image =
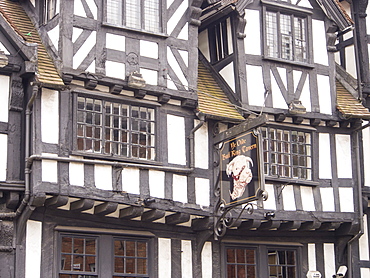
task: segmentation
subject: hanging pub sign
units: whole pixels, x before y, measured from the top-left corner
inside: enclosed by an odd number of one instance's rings
[[[262,175],[261,174],[262,168],[260,164],[260,145],[258,135],[256,130],[247,131],[221,143],[220,150],[220,189],[221,199],[225,206],[233,206],[243,204],[257,199],[263,189]]]

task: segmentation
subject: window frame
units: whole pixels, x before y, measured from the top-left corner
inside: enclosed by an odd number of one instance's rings
[[[158,0],[158,16],[154,15],[154,17],[158,17],[158,26],[155,27],[156,31],[150,28],[146,28],[145,24],[148,13],[145,13],[145,1],[149,0],[135,0],[140,2],[140,10],[139,17],[140,27],[138,28],[134,26],[130,26],[126,24],[127,18],[126,19],[125,8],[126,0],[121,0],[122,7],[120,12],[121,18],[120,23],[112,22],[109,20],[108,9],[108,0],[104,0],[104,11],[103,22],[105,25],[117,27],[132,30],[148,33],[155,34],[163,35],[165,33],[164,14],[164,9],[165,11],[163,0]]]
[[[261,0],[263,5],[262,10],[262,31],[263,59],[270,60],[285,63],[312,68],[314,67],[313,60],[313,47],[312,24],[312,12],[309,8],[300,7],[285,1],[275,1]],[[294,22],[296,18],[305,18],[306,48],[306,61],[302,61],[295,59],[294,54],[296,48],[294,40],[295,38],[295,32],[293,32],[292,37],[292,43],[293,59],[282,58],[282,51],[281,49],[282,45],[280,37],[281,37],[281,28],[280,24],[276,23],[277,30],[278,44],[277,43],[278,51],[278,58],[268,54],[267,31],[267,13],[270,12],[276,14],[276,18],[281,14],[290,16],[291,28],[294,31]]]
[[[159,123],[158,125],[159,113],[158,108],[160,104],[150,102],[145,100],[137,101],[122,96],[106,95],[97,94],[89,92],[81,91],[73,91],[73,117],[72,121],[73,125],[73,153],[79,155],[96,157],[107,158],[124,161],[137,161],[144,162],[150,164],[154,164],[158,162],[160,157],[159,152],[159,148],[158,144],[160,140],[158,139],[159,133]],[[104,109],[103,102],[117,103],[137,107],[135,106],[142,107],[153,109],[155,115],[153,121],[154,125],[154,138],[153,147],[147,146],[147,150],[152,148],[154,153],[154,157],[150,159],[146,158],[135,157],[131,155],[130,156],[126,156],[118,154],[106,153],[103,150],[103,145],[105,141],[110,141],[103,137],[105,133],[102,131],[101,137],[101,141],[102,147],[100,152],[81,150],[78,149],[78,141],[77,143],[78,135],[78,97],[90,98],[96,100],[102,100],[102,109]],[[106,128],[104,124],[105,120],[103,117],[103,111],[102,114],[102,120],[101,124],[102,130]],[[128,148],[131,148],[131,143],[127,143]],[[131,132],[132,130],[131,126],[127,128]]]
[[[210,47],[211,63],[216,63],[229,57],[234,54],[233,31],[234,27],[233,26],[234,24],[231,16],[227,16],[219,20],[211,26],[210,26],[208,30],[209,41]]]
[[[75,231],[59,231],[57,239],[56,268],[57,278],[64,274],[67,275],[87,275],[87,277],[111,277],[115,276],[120,277],[137,277],[148,278],[153,277],[154,273],[152,269],[155,261],[154,246],[154,238],[151,236],[126,234],[106,233],[103,234],[99,233],[86,233]],[[83,272],[63,271],[61,263],[62,261],[62,237],[83,238],[94,238],[96,243],[96,268],[94,273],[90,272]],[[114,244],[115,240],[126,240],[138,242],[146,242],[146,268],[147,272],[146,274],[128,273],[115,273],[115,248]],[[102,268],[101,265],[110,265],[110,269]],[[102,272],[102,271],[104,271],[104,276]]]

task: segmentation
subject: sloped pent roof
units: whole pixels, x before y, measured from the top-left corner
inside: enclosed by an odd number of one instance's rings
[[[50,56],[48,55],[45,47],[42,43],[41,39],[38,33],[36,28],[22,7],[18,2],[14,2],[7,0],[0,0],[0,13],[3,17],[19,36],[23,40],[29,43],[37,44],[37,70],[36,77],[37,81],[41,83],[46,85],[59,86],[63,86],[64,84],[55,67]]]

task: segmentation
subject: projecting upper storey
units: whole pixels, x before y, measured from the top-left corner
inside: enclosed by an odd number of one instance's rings
[[[204,1],[202,5],[201,25],[199,29],[199,48],[209,64],[227,84],[224,88],[231,98],[239,99],[243,108],[258,112],[263,108],[264,112],[289,115],[291,107],[297,107],[305,112],[305,118],[319,118],[325,120],[338,119],[336,80],[334,53],[336,49],[334,45],[338,33],[346,32],[354,27],[352,20],[336,0],[317,1],[311,0],[298,1],[294,0],[242,0],[238,1],[220,1],[209,3]]]

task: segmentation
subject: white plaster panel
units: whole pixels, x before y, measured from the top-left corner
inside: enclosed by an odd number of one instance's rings
[[[352,170],[351,149],[351,139],[350,135],[344,134],[337,134],[335,135],[336,143],[336,148],[337,164],[338,178],[352,178]]]
[[[315,211],[315,206],[313,192],[312,187],[308,186],[302,186],[300,187],[301,195],[303,210],[306,211]]]
[[[168,19],[167,28],[167,32],[170,36],[176,26],[179,22],[179,19],[183,16],[185,12],[188,7],[188,2],[186,1],[182,1],[181,5],[177,8],[176,12],[172,15],[172,17]]]
[[[188,23],[186,23],[182,28],[180,32],[177,37],[179,39],[181,39],[187,41],[188,39]]]
[[[196,203],[202,206],[209,206],[210,204],[210,182],[208,179],[200,178],[195,178],[195,191]]]
[[[69,163],[69,181],[71,185],[82,186],[84,186],[84,164],[82,163],[73,162]],[[70,157],[73,158],[83,158],[81,157]]]
[[[213,257],[212,248],[212,243],[210,242],[205,242],[202,249],[201,256],[202,274],[202,278],[213,278],[212,267],[213,269],[212,255]]]
[[[341,212],[354,212],[354,203],[353,188],[349,187],[340,187],[339,190],[339,194],[340,208]]]
[[[308,243],[308,261],[309,271],[316,271],[316,248],[315,243]]]
[[[182,85],[186,86],[188,85],[187,80],[178,63],[170,48],[171,47],[167,47],[167,59],[168,63],[171,67],[180,81]]]
[[[332,275],[336,273],[335,260],[335,250],[334,243],[324,243],[324,258],[325,276],[323,277],[332,277]]]
[[[95,60],[93,60],[86,70],[86,71],[91,73],[95,73]]]
[[[302,103],[302,104],[306,109],[307,112],[311,112],[311,94],[309,84],[309,78],[307,77],[302,89],[301,94],[299,99]]]
[[[179,175],[174,174],[173,177],[172,189],[173,191],[173,199],[174,201],[178,201],[183,203],[187,203],[188,202],[187,195],[187,176]]]
[[[360,268],[361,278],[369,278],[370,276],[370,268]]]
[[[145,68],[140,68],[140,73],[141,73],[144,80],[145,80],[146,84],[155,85],[159,84],[158,83],[158,72],[154,70],[144,69]]]
[[[0,181],[4,181],[6,180],[7,166],[7,151],[8,143],[7,145],[8,136],[5,134],[0,134],[0,148],[1,152],[0,159]]]
[[[296,210],[294,193],[293,186],[291,185],[287,185],[282,189],[282,193],[284,210],[289,210],[291,211]]]
[[[108,33],[106,35],[106,48],[124,52],[125,50],[125,37],[119,35]]]
[[[319,178],[322,179],[332,179],[331,154],[330,135],[326,133],[320,133],[319,136]]]
[[[106,165],[94,165],[94,169],[95,183],[96,188],[104,190],[112,190],[112,166]]]
[[[85,0],[88,5],[89,8],[92,14],[94,19],[97,19],[97,6],[94,0]]]
[[[188,51],[180,50],[179,49],[179,53],[182,58],[185,65],[188,66],[189,55]]]
[[[181,266],[182,278],[191,278],[193,277],[192,264],[192,250],[191,241],[189,240],[182,240],[181,243]]]
[[[73,65],[74,69],[77,69],[90,52],[92,49],[96,44],[96,31],[93,31],[86,40],[74,56],[73,59]]]
[[[312,19],[312,24],[313,43],[314,49],[313,48],[314,55],[314,62],[317,63],[322,64],[327,66],[328,64],[328,53],[327,51],[325,27],[324,21]]]
[[[246,65],[247,78],[248,92],[248,99],[249,105],[262,106],[264,106],[265,96],[265,91],[263,78],[262,67],[260,66],[256,66]]]
[[[140,194],[140,170],[136,168],[124,168],[122,171],[122,190],[129,193],[136,194]]]
[[[171,278],[171,239],[163,238],[158,238],[158,272],[159,278]]]
[[[204,55],[207,60],[210,61],[209,43],[208,42],[208,28],[200,33],[199,34],[198,39],[198,43],[199,43],[198,47],[203,55]]]
[[[312,6],[309,1],[310,0],[303,0],[299,1],[298,7],[299,6],[307,8],[312,8]]]
[[[346,66],[346,71],[351,74],[354,78],[357,78],[356,62],[355,57],[355,50],[354,46],[349,46],[345,48]],[[368,50],[370,48],[369,44],[368,46]]]
[[[75,0],[74,3],[74,14],[82,17],[86,17],[86,14],[81,0]]]
[[[209,155],[208,142],[208,124],[204,122],[204,125],[195,132],[194,140],[195,144],[195,167],[201,168],[204,169],[208,169],[209,165],[208,159]],[[197,126],[199,123],[198,119],[194,121],[194,126]]]
[[[318,89],[319,99],[320,113],[328,114],[332,114],[332,101],[331,94],[330,81],[328,76],[318,75],[317,76]]]
[[[362,131],[363,141],[363,153],[365,154],[369,154],[370,152],[370,128],[367,128]],[[368,155],[364,155],[363,157],[363,161],[364,169],[369,169],[370,165],[370,156]],[[370,171],[364,171],[364,185],[369,187],[370,185]]]
[[[246,36],[244,40],[245,49],[245,53],[248,54],[257,55],[261,55],[261,43],[260,45],[261,40],[260,23],[261,19],[260,18],[260,11],[256,10],[245,9],[245,14],[244,18],[246,19],[246,24],[244,32]]]
[[[43,142],[57,144],[59,139],[59,95],[58,91],[51,90],[43,88],[41,98],[41,137]]]
[[[220,71],[220,75],[222,76],[234,93],[235,93],[235,82],[234,69],[234,65],[232,61],[231,63],[230,63]]]
[[[232,37],[233,32],[231,22],[230,16],[228,19],[227,17],[227,30],[228,44],[228,48],[229,54],[232,54],[233,52],[233,35]]]
[[[282,81],[282,84],[283,82],[285,88],[287,88],[287,70],[286,68],[278,67],[277,66],[277,70]]]
[[[186,164],[185,135],[185,120],[183,117],[172,115],[167,115],[168,147],[168,162],[171,163],[183,165],[187,165]]]
[[[42,163],[42,181],[45,182],[57,183],[58,181],[58,162],[53,160],[47,160],[43,159],[41,165]],[[41,155],[48,157],[57,157],[57,155],[56,154],[48,153],[44,153]]]
[[[162,171],[150,170],[149,173],[149,186],[150,196],[154,197],[163,198],[164,198],[164,189],[165,185],[164,181],[165,177],[165,173]]]
[[[41,278],[41,254],[42,248],[41,250],[42,240],[42,222],[30,220],[28,220],[26,226],[26,244],[25,267],[25,278]]]
[[[319,189],[322,197],[322,207],[323,211],[335,211],[334,196],[333,192],[333,188],[328,187],[324,187]]]
[[[58,50],[59,34],[59,25],[57,25],[57,26],[53,28],[53,29],[48,32],[48,35],[53,45],[56,49],[57,50]]]
[[[287,109],[288,107],[286,102],[278,85],[273,74],[271,73],[271,85],[273,106],[274,108],[278,108]]]
[[[274,185],[272,184],[265,184],[265,190],[268,194],[268,198],[267,200],[263,202],[263,205],[264,209],[276,210],[276,202],[274,189]]]
[[[149,41],[141,40],[140,41],[140,55],[143,56],[155,59],[158,59],[158,43]]]
[[[360,260],[364,260],[367,261],[370,259],[369,252],[369,245],[368,228],[368,224],[367,217],[365,214],[363,217],[364,231],[363,229],[364,234],[362,235],[361,236],[359,240],[359,250]]]
[[[121,79],[125,79],[125,64],[111,61],[106,61],[105,65],[106,69],[106,76],[108,76]]]
[[[72,42],[75,43],[78,38],[81,34],[83,30],[82,28],[75,28],[74,26],[73,31],[72,38]]]
[[[0,42],[0,50],[4,52],[6,55],[10,55],[10,54],[9,50],[5,47],[3,43]]]

